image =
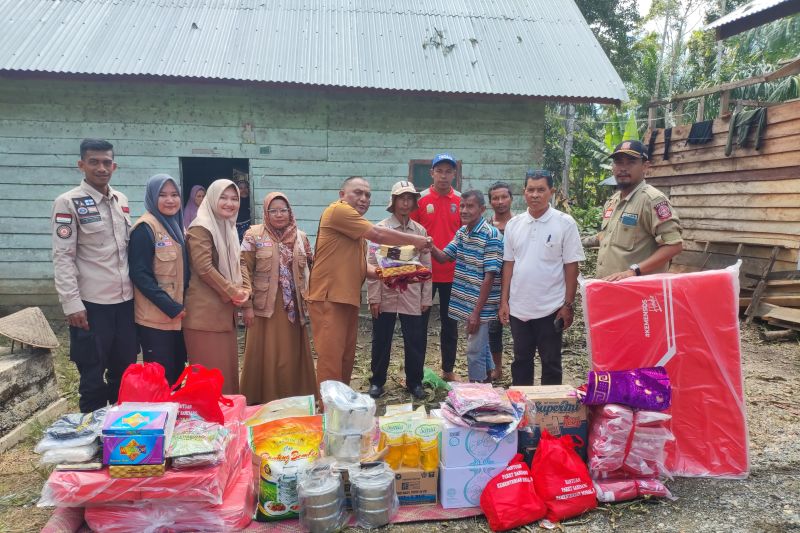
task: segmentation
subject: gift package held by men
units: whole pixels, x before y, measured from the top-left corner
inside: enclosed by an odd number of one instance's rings
[[[416,248],[410,245],[401,246],[373,245],[375,258],[377,265],[376,273],[387,287],[401,291],[405,291],[410,283],[417,283],[431,279],[432,274],[430,269],[424,266],[419,260]]]
[[[581,282],[588,342],[594,371],[620,371],[632,368],[664,367],[671,381],[671,419],[666,423],[675,440],[667,442],[665,466],[673,475],[733,478],[745,478],[749,471],[748,440],[739,338],[738,299],[738,264],[724,269],[685,274],[663,274],[634,277],[612,283],[599,280]]]

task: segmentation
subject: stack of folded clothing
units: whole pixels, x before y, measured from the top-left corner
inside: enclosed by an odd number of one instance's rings
[[[496,440],[500,440],[517,428],[526,408],[524,402],[512,401],[505,390],[483,383],[451,383],[452,388],[448,393],[447,400],[441,404],[441,415],[452,424],[459,426],[485,430]]]
[[[100,436],[106,413],[106,408],[102,408],[89,414],[76,413],[66,415],[60,418],[45,430],[43,437],[36,446],[34,452],[42,454],[41,462],[47,464],[55,464],[60,470],[96,470],[103,467],[99,457],[101,449],[100,442]]]

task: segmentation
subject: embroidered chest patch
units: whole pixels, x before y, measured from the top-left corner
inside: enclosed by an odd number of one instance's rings
[[[81,224],[87,224],[101,221],[101,216],[94,200],[89,196],[85,196],[87,197],[73,198],[71,200],[78,215],[78,219]]]

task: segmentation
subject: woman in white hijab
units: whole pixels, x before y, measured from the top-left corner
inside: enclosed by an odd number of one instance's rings
[[[239,192],[235,184],[226,178],[211,183],[195,218],[187,230],[186,237],[191,275],[185,303],[186,315],[183,321],[184,334],[189,362],[220,369],[225,379],[223,394],[238,394],[238,353],[236,319],[236,308],[241,306],[249,297],[249,292],[243,289],[239,255],[240,248],[236,227],[236,221],[239,208]]]

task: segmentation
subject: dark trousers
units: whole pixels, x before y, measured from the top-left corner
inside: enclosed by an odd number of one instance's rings
[[[503,324],[498,320],[493,320],[489,322],[488,330],[489,336],[489,346],[492,354],[503,353]]]
[[[80,374],[79,387],[79,405],[81,412],[87,413],[104,406],[108,403],[116,403],[122,375],[129,365],[135,363],[139,349],[134,318],[134,304],[131,300],[117,304],[97,304],[84,301],[89,325],[89,331],[70,326],[70,358],[76,365]]]
[[[177,381],[184,369],[187,361],[187,353],[183,333],[179,330],[163,330],[152,328],[137,324],[137,329],[144,362],[155,362],[160,364],[164,367],[167,380],[171,386]]]
[[[432,287],[432,295],[435,297],[438,291],[439,297],[439,306],[441,326],[440,339],[442,366],[443,372],[452,372],[455,364],[458,336],[458,322],[449,317],[449,304],[452,286],[453,283],[433,282]],[[429,319],[431,310],[430,309],[423,314],[423,328],[426,334],[426,345],[427,343],[427,332]]]
[[[562,332],[556,332],[554,327],[555,313],[544,317],[527,321],[523,321],[513,316],[510,317],[510,325],[513,341],[514,359],[511,366],[512,385],[534,385],[534,359],[537,349],[542,365],[541,385],[558,385],[562,383],[561,349],[562,345]]]
[[[397,316],[399,316],[403,338],[405,361],[406,384],[409,389],[422,384],[423,370],[425,360],[426,330],[423,326],[424,320],[421,315],[413,315],[390,313],[380,313],[377,319],[373,319],[371,366],[372,373],[371,384],[383,387],[386,381],[390,358],[391,345]]]

